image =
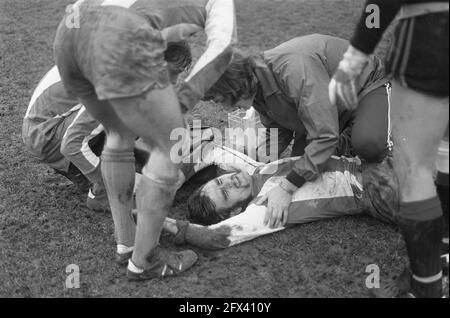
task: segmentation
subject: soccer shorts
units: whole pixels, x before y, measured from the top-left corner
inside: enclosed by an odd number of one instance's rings
[[[151,89],[168,87],[170,82],[164,59],[164,53],[167,44],[158,30],[152,28],[146,19],[124,8],[116,6],[107,6],[103,7],[81,7],[79,28],[66,23],[67,16],[60,22],[54,43],[54,51],[56,62],[64,85],[68,93],[78,97],[96,94],[99,100],[103,100],[138,96]]]
[[[449,12],[439,12],[400,20],[395,31],[395,38],[387,57],[386,70],[390,77],[398,81],[404,86],[426,94],[438,97],[449,97]]]

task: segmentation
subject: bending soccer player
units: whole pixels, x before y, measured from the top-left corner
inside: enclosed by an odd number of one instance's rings
[[[363,13],[349,46],[329,86],[330,98],[332,102],[338,102],[350,109],[357,107],[355,85],[384,32],[397,15],[398,20],[392,45],[387,58],[386,69],[389,77],[393,79],[392,113],[394,152],[394,170],[400,184],[401,202],[397,217],[398,223],[406,243],[412,274],[401,275],[400,279],[386,284],[375,295],[382,297],[393,297],[402,293],[401,287],[403,278],[411,278],[411,286],[408,295],[414,297],[442,297],[442,272],[440,254],[442,235],[442,211],[448,224],[448,186],[448,173],[441,173],[438,182],[438,194],[434,182],[434,175],[439,144],[448,125],[449,107],[448,101],[449,91],[449,46],[448,41],[449,19],[449,0],[371,0],[366,3],[379,11],[379,27],[369,28],[366,23],[370,19]],[[438,195],[442,196],[443,209],[439,200]]]
[[[313,181],[319,176],[330,157],[336,153],[337,148],[350,150],[345,153],[352,153],[369,162],[377,162],[383,159],[387,153],[388,129],[388,101],[382,64],[376,56],[371,57],[361,77],[356,84],[357,88],[359,107],[357,111],[349,111],[342,107],[331,104],[328,95],[328,83],[348,45],[348,41],[327,35],[314,34],[293,39],[263,53],[259,56],[247,57],[236,54],[226,71],[204,96],[226,106],[248,109],[252,104],[258,112],[265,127],[278,129],[277,140],[274,141],[268,129],[267,143],[278,142],[278,153],[283,152],[295,134],[295,140],[292,156],[302,155],[286,176],[280,180],[280,184],[264,196],[262,200],[268,199],[268,224],[277,228],[286,217],[294,192],[308,181]],[[267,149],[265,142],[262,146],[263,152]]]
[[[127,277],[131,280],[144,280],[178,274],[190,268],[198,259],[193,250],[174,253],[159,248],[158,243],[163,223],[181,179],[180,165],[171,159],[170,152],[175,143],[170,137],[172,130],[183,129],[182,110],[189,110],[198,102],[205,92],[219,77],[232,57],[232,47],[236,37],[234,2],[230,0],[183,0],[177,1],[155,0],[103,0],[89,1],[79,0],[71,9],[78,12],[79,28],[66,23],[73,18],[68,13],[62,20],[57,30],[54,46],[56,62],[65,88],[69,94],[76,96],[92,116],[104,126],[107,137],[101,160],[101,169],[111,208],[117,240],[117,263],[127,265]],[[204,30],[208,39],[207,48],[194,67],[177,93],[171,84],[163,57],[167,43],[179,41]],[[139,136],[151,154],[144,168],[137,194],[138,223],[136,227],[132,216],[133,190],[135,184],[134,141]]]
[[[88,208],[95,210],[110,210],[109,205],[103,183],[100,167],[100,155],[104,139],[99,133],[104,131],[102,125],[89,114],[76,97],[71,96],[66,93],[56,66],[44,75],[33,94],[23,121],[22,136],[27,150],[40,161],[52,168],[58,173],[65,176],[70,180],[84,193],[89,192],[86,203]],[[186,41],[169,43],[164,55],[169,75],[174,85],[180,73],[190,66],[192,59],[190,48]]]

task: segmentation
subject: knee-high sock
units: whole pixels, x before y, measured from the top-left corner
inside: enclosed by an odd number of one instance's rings
[[[101,168],[104,181],[113,218],[117,244],[124,245],[130,247],[134,246],[134,243],[136,227],[132,216],[133,200],[133,193],[135,181],[135,163],[134,154],[132,151],[120,152],[105,148],[102,154],[102,159]]]
[[[442,253],[449,253],[449,174],[438,171],[436,182],[437,190],[441,204],[443,212],[444,228],[443,240],[442,249]]]
[[[413,276],[411,282],[411,291],[415,297],[442,297],[442,269],[440,255],[442,235],[442,213],[438,197],[427,200],[407,203],[403,203],[400,209],[399,225],[406,243],[411,269]]]
[[[132,258],[133,263],[138,267],[143,269],[148,265],[149,261],[147,257],[153,249],[159,242],[160,235],[163,227],[163,223],[173,202],[174,197],[178,186],[174,184],[167,184],[158,182],[147,177],[143,176],[140,182],[137,192],[137,206],[138,212],[136,237],[135,246]]]

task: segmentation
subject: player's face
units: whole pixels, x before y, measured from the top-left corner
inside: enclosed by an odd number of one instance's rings
[[[223,175],[208,182],[203,188],[202,192],[214,202],[216,206],[217,212],[229,211],[241,203],[247,200],[251,197],[252,179],[250,175],[247,172],[241,171],[239,172]]]

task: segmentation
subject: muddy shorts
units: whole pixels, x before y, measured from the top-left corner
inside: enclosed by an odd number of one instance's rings
[[[395,224],[400,207],[400,187],[396,176],[394,172],[392,157],[388,156],[382,163],[365,163],[362,170],[362,174],[364,193],[363,199],[366,211],[369,215],[387,223]]]
[[[54,44],[54,51],[56,62],[64,85],[68,93],[80,97],[86,96],[95,93],[98,99],[102,100],[137,96],[151,89],[167,87],[170,83],[164,59],[164,52],[166,48],[166,42],[159,31],[152,28],[144,18],[124,8],[113,6],[103,7],[81,7],[79,17],[79,28],[67,23],[68,16],[63,18],[58,28]]]
[[[400,82],[403,86],[411,88],[420,92],[438,97],[448,97],[449,93],[449,43],[448,39],[449,33],[449,12],[440,12],[403,19],[399,22],[395,31],[395,39],[387,56],[386,70],[390,77]]]

